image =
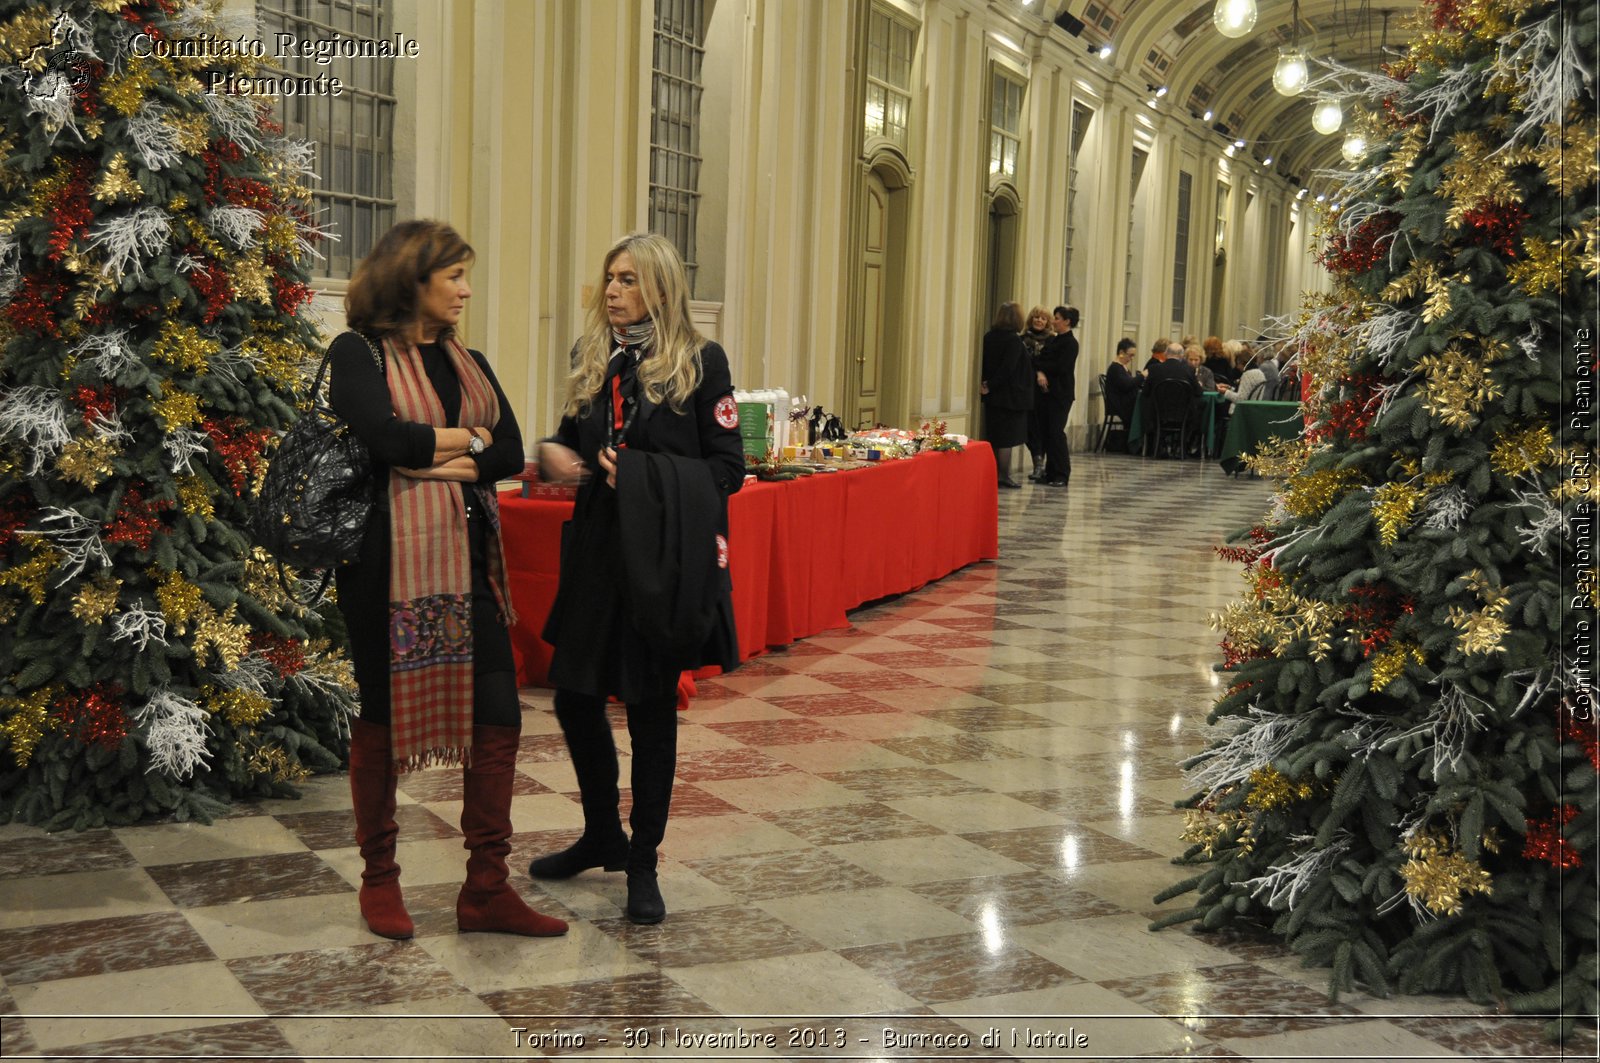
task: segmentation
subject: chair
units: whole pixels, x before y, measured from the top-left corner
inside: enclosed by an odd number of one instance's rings
[[[1190,384],[1186,380],[1168,379],[1157,381],[1150,395],[1154,435],[1154,451],[1157,457],[1173,452],[1180,460],[1184,456],[1189,437],[1194,394]]]
[[[1301,398],[1301,380],[1298,373],[1283,373],[1280,377],[1274,396],[1275,400],[1299,402]]]
[[[1097,378],[1099,391],[1105,411],[1096,446],[1096,452],[1104,452],[1109,434],[1114,430],[1127,431],[1128,427],[1118,413],[1110,409],[1106,401],[1106,374],[1101,373]]]

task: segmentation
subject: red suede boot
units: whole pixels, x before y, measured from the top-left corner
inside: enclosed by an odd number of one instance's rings
[[[400,868],[395,859],[398,828],[394,819],[396,780],[390,749],[389,728],[356,719],[352,724],[349,776],[356,827],[355,836],[365,864],[359,895],[360,910],[372,934],[393,939],[410,939],[414,933],[414,924],[405,908],[399,885]]]
[[[507,857],[510,850],[510,803],[520,729],[474,725],[470,766],[464,770],[463,805],[461,824],[468,851],[467,876],[457,900],[458,929],[462,932],[496,932],[535,936],[559,936],[569,929],[564,921],[532,911],[508,883]]]

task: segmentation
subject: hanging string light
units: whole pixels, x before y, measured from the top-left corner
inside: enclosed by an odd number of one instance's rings
[[[1312,126],[1319,134],[1330,135],[1338,131],[1342,125],[1342,106],[1338,97],[1330,95],[1322,95],[1312,112]]]
[[[1341,149],[1342,155],[1345,161],[1353,165],[1358,164],[1366,155],[1368,146],[1365,138],[1358,130],[1351,130],[1346,136]]]
[[[1228,38],[1240,38],[1248,34],[1255,26],[1258,14],[1255,0],[1217,0],[1213,15],[1213,23],[1218,32]]]
[[[1309,82],[1309,69],[1306,55],[1299,44],[1299,0],[1293,0],[1291,11],[1291,42],[1289,46],[1280,49],[1272,79],[1273,87],[1279,94],[1292,97],[1300,94]]]

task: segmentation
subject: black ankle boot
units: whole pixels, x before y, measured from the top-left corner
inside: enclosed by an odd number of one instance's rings
[[[667,912],[658,885],[655,869],[629,868],[627,875],[627,917],[633,924],[650,925],[662,922]]]
[[[596,841],[587,833],[566,850],[535,859],[529,865],[529,876],[538,879],[566,879],[592,868],[599,867],[608,872],[622,870],[627,866],[629,851],[629,839],[620,832],[608,841]]]

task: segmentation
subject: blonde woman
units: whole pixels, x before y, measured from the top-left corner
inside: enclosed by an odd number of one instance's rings
[[[591,868],[627,871],[627,916],[637,924],[660,923],[666,912],[657,881],[657,851],[665,832],[675,771],[677,681],[681,671],[713,663],[731,671],[739,661],[727,567],[727,498],[744,484],[744,457],[727,356],[720,346],[699,336],[689,320],[689,281],[671,241],[655,234],[631,234],[607,251],[584,334],[574,348],[563,417],[554,436],[540,444],[541,473],[549,480],[581,483],[570,527],[564,529],[559,588],[543,636],[555,648],[549,674],[556,691],[555,706],[579,784],[586,827],[573,847],[532,861],[529,874],[537,878],[564,879]],[[631,840],[619,822],[618,757],[604,707],[609,696],[624,702],[632,750]],[[669,553],[658,546],[673,537],[684,549]]]

